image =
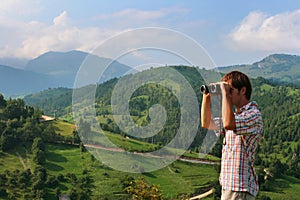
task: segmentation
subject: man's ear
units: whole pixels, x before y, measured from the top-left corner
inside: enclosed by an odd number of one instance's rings
[[[241,88],[240,93],[245,95],[246,93],[246,87],[245,86]]]

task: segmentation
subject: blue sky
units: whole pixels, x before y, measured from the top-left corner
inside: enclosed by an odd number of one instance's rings
[[[193,39],[205,49],[217,66],[221,66],[237,64],[249,64],[260,60],[273,53],[283,53],[300,55],[300,0],[254,0],[248,1],[228,0],[224,1],[216,0],[153,0],[149,1],[133,0],[112,0],[108,1],[100,0],[75,1],[71,0],[53,0],[49,1],[35,0],[15,0],[7,1],[1,0],[0,17],[0,57],[14,57],[31,59],[48,51],[69,51],[75,49],[90,52],[100,43],[117,34],[137,28],[150,27],[160,27],[177,31]]]

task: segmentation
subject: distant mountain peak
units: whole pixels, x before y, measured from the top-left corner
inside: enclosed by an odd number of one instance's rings
[[[237,65],[218,68],[221,73],[227,73],[234,70],[238,70],[243,72],[253,78],[259,77],[259,76],[277,81],[281,83],[287,83],[291,84],[300,85],[300,55],[278,54],[272,54],[259,61],[252,64],[246,65]]]
[[[281,65],[292,65],[300,62],[300,56],[295,55],[283,54],[271,54],[260,61],[253,63],[253,65],[259,67],[257,68],[262,68],[267,67]]]
[[[52,73],[56,71],[60,71],[62,69],[69,71],[73,71],[73,69],[79,67],[82,62],[88,54],[84,52],[73,50],[75,51],[62,52],[50,51],[43,54],[29,61],[26,66],[25,69],[36,72],[41,73],[47,74]]]

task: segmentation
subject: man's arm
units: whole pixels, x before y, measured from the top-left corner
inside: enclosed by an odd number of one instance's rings
[[[208,129],[212,130],[216,130],[217,128],[212,119],[212,115],[210,105],[211,102],[210,95],[209,93],[203,93],[203,96],[201,110],[201,123],[202,127]]]
[[[222,83],[222,113],[223,127],[227,130],[235,130],[236,128],[235,116],[232,107],[232,102],[231,104],[230,94],[229,89],[230,91],[229,85],[226,83]]]

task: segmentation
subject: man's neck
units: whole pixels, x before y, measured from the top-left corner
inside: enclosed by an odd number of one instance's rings
[[[241,113],[241,108],[248,104],[250,101],[249,100],[245,100],[241,102],[239,106],[236,106],[236,113],[239,113],[237,114]]]

